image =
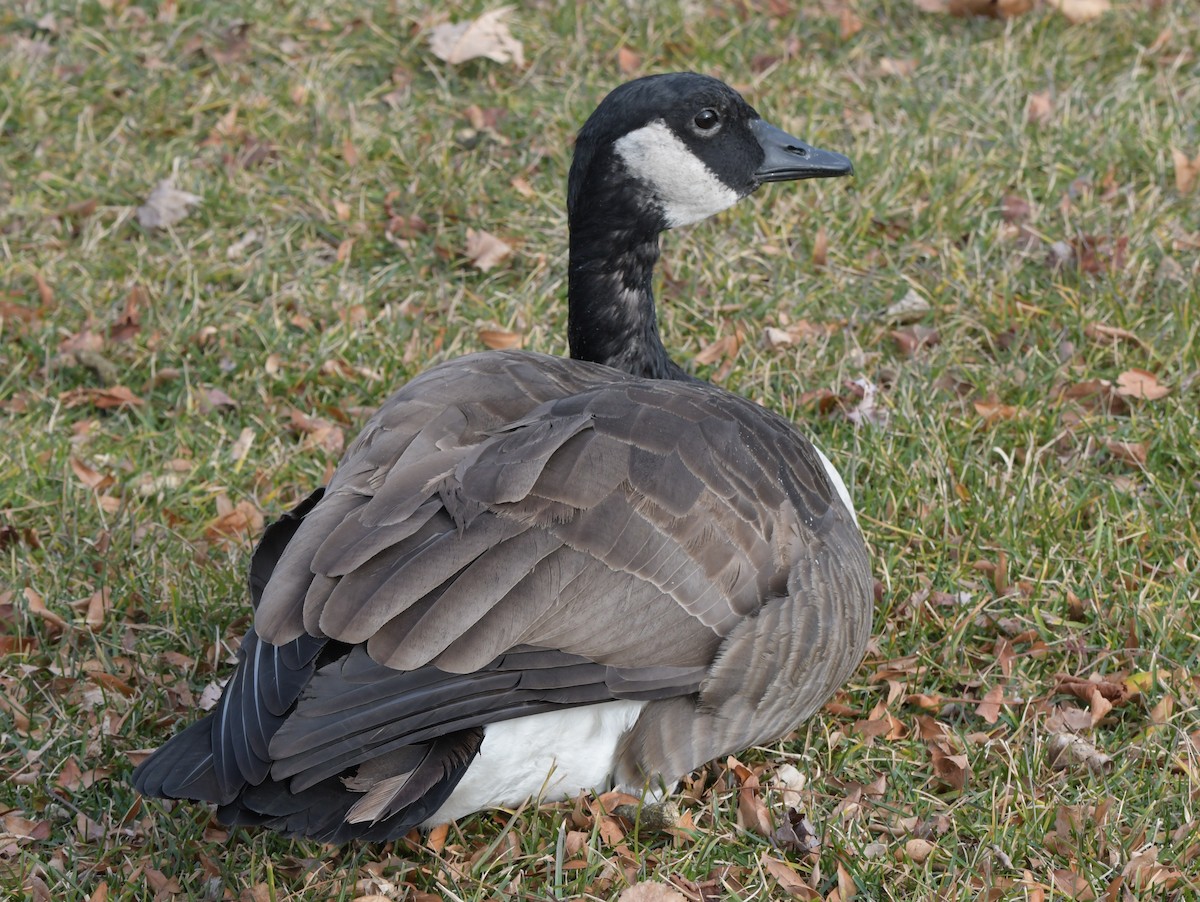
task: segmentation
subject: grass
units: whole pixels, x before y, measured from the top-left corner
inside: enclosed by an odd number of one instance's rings
[[[1007,23],[923,15],[901,0],[862,0],[852,7],[863,28],[845,37],[837,4],[655,5],[529,3],[514,16],[527,68],[478,61],[452,67],[431,56],[424,37],[440,8],[432,3],[17,1],[0,9],[0,506],[0,769],[0,890],[36,898],[349,899],[374,892],[397,898],[608,898],[639,879],[708,882],[709,896],[759,900],[782,892],[761,859],[786,860],[822,897],[855,886],[861,898],[896,898],[1196,898],[1200,791],[1200,506],[1200,190],[1178,191],[1171,148],[1200,155],[1200,29],[1189,2],[1124,2],[1093,25],[1073,26],[1046,8]],[[131,753],[154,746],[190,717],[203,688],[222,675],[248,615],[242,580],[257,516],[274,517],[327,477],[339,443],[392,388],[438,360],[479,349],[483,325],[519,332],[527,348],[565,353],[565,180],[572,134],[600,96],[619,81],[618,48],[640,55],[637,73],[695,67],[737,84],[770,121],[855,159],[855,180],[772,186],[717,221],[667,236],[662,315],[668,345],[685,361],[719,338],[742,334],[739,350],[697,370],[800,421],[848,476],[882,585],[872,655],[830,708],[781,744],[742,755],[766,786],[786,762],[807,775],[801,806],[823,840],[816,855],[780,849],[737,822],[737,781],[722,761],[700,773],[680,799],[695,836],[618,840],[569,806],[482,815],[455,825],[440,856],[404,845],[333,850],[260,833],[224,834],[201,807],[140,802],[127,784]],[[1052,768],[1046,751],[1058,716],[1078,717],[1088,704],[1058,690],[1062,673],[1138,690],[1083,734],[1114,762],[1108,773]],[[170,176],[202,200],[171,230],[146,230],[133,212],[160,179]],[[462,257],[468,227],[497,233],[517,249],[505,265],[481,274]],[[843,415],[855,378],[879,385],[886,420],[858,428]],[[1116,398],[1102,385],[1135,368],[1171,389],[1162,399]],[[920,725],[942,724],[945,751],[965,755],[970,775],[959,789]],[[920,323],[900,326],[881,314],[912,289],[931,304]],[[555,847],[564,817],[584,836],[577,868],[557,869]],[[762,332],[810,321],[796,345],[769,349]],[[103,408],[105,384],[124,386],[143,403]],[[427,228],[387,234],[390,215],[421,217]],[[494,129],[471,127],[470,106],[500,111]],[[990,723],[978,702],[998,686],[1004,702]],[[1033,95],[1052,100],[1045,122],[1029,121]],[[1075,261],[1049,265],[1054,243],[1075,248]],[[937,342],[911,350],[917,327],[936,330]],[[813,263],[820,228],[828,240],[827,265]],[[764,801],[780,819],[785,799],[771,789]]]

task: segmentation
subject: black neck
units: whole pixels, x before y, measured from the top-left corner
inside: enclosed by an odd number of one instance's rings
[[[588,210],[573,210],[570,219],[569,297],[569,319],[568,330],[571,358],[597,362],[640,377],[687,380],[693,379],[670,359],[659,335],[652,283],[654,268],[659,256],[660,215],[624,201],[615,191],[608,198],[594,198]]]

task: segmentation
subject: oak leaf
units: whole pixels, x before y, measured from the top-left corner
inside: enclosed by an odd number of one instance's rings
[[[458,64],[481,57],[503,64],[512,62],[518,67],[524,67],[523,44],[513,37],[506,21],[513,10],[513,6],[504,6],[483,14],[474,20],[458,23],[444,23],[431,29],[428,39],[431,51],[439,58],[451,64]]]

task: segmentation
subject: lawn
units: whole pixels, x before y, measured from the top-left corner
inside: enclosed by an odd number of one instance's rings
[[[908,0],[525,3],[508,17],[525,62],[445,62],[430,52],[431,29],[487,10],[415,0],[291,3],[268,0],[10,0],[0,6],[0,431],[0,895],[38,899],[608,899],[649,880],[646,899],[1180,899],[1200,897],[1200,23],[1193,0],[1123,0],[1088,24],[1042,5],[1009,21],[921,12]],[[257,531],[327,478],[345,443],[390,389],[438,361],[500,343],[565,354],[565,184],[573,133],[605,91],[635,74],[698,69],[734,83],[770,122],[855,160],[855,179],[772,185],[714,221],[667,235],[658,295],[666,346],[693,371],[795,419],[839,465],[855,496],[879,585],[873,647],[854,679],[797,734],[696,772],[676,796],[681,816],[670,832],[638,831],[594,801],[477,815],[427,839],[340,849],[220,827],[202,806],[141,801],[126,782],[133,764],[211,701],[249,619],[244,575]],[[139,208],[169,178],[180,218],[152,227]],[[512,249],[484,271],[467,235],[488,232]]]

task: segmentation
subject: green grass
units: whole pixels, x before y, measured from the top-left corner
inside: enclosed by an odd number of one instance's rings
[[[785,18],[763,4],[529,4],[514,17],[529,65],[442,64],[425,45],[435,3],[30,2],[0,7],[0,641],[0,894],[85,898],[104,883],[110,900],[154,897],[320,899],[425,891],[449,899],[608,898],[636,879],[715,881],[709,891],[744,900],[780,893],[760,857],[785,858],[826,897],[843,873],[863,898],[1026,898],[1039,885],[1057,899],[1072,871],[1100,895],[1123,873],[1134,898],[1195,898],[1200,857],[1200,578],[1200,190],[1176,190],[1171,148],[1200,155],[1200,28],[1189,0],[1151,11],[1131,0],[1087,27],[1042,9],[1010,23],[923,16],[902,0],[861,0],[862,31],[843,39],[836,10],[803,1]],[[592,818],[571,821],[589,834],[584,867],[555,872],[555,840],[572,806],[481,815],[455,826],[440,857],[406,847],[329,849],[254,832],[224,838],[201,807],[140,802],[127,784],[130,752],[155,746],[191,716],[202,689],[221,675],[248,617],[243,581],[250,545],[215,533],[219,499],[274,517],[322,481],[338,455],[291,426],[293,409],[353,433],[373,404],[432,362],[479,349],[479,326],[513,329],[535,350],[565,353],[565,180],[573,131],[621,74],[618,47],[641,53],[644,72],[694,68],[732,81],[770,121],[855,159],[855,180],[771,186],[717,221],[667,236],[662,315],[668,346],[685,362],[718,337],[744,333],[737,357],[697,370],[802,422],[851,482],[882,586],[872,655],[830,709],[779,745],[742,755],[767,784],[785,761],[808,775],[801,805],[823,840],[816,856],[781,850],[736,824],[737,790],[723,763],[710,765],[680,802],[699,830],[692,838],[607,841]],[[1057,690],[1057,674],[1137,678],[1141,691],[1085,734],[1115,765],[1107,774],[1052,769],[1046,755],[1055,709],[1087,707]],[[1137,368],[1153,372],[1170,394],[1106,407],[1062,391]],[[938,343],[905,354],[882,311],[912,288],[929,300]],[[170,174],[202,201],[173,230],[146,231],[133,211]],[[854,403],[848,381],[880,384],[887,423],[860,428],[810,399],[823,389]],[[961,791],[937,780],[919,714],[941,722],[971,768]],[[518,248],[506,264],[483,275],[462,258],[467,228],[491,230]],[[1086,239],[1125,248],[1116,265],[1050,267],[1049,245]],[[831,328],[780,350],[762,346],[761,332],[803,319]],[[130,389],[142,406],[100,410],[81,393],[109,381]],[[1174,884],[1138,890],[1134,872],[1150,847]],[[1001,215],[1006,194],[1031,205],[1026,242]],[[385,233],[390,208],[428,227],[396,242]],[[881,701],[897,723],[885,737],[857,727]],[[470,131],[469,106],[502,111],[494,133]],[[975,702],[997,685],[1008,703],[989,724]],[[135,334],[112,338],[132,291],[139,295]],[[1048,122],[1027,121],[1030,94],[1053,96]],[[84,599],[107,592],[104,621],[88,629]],[[881,76],[883,58],[917,61],[911,76]],[[902,854],[914,837],[936,846],[922,865]],[[1144,443],[1145,464],[1124,460],[1112,442]],[[819,225],[828,237],[828,265],[811,262]],[[1010,405],[1009,416],[987,420],[974,402]],[[61,629],[29,607],[31,596],[68,624]],[[471,866],[472,855],[492,842],[503,856]],[[112,483],[87,487],[72,460]],[[233,400],[213,409],[212,388]]]

